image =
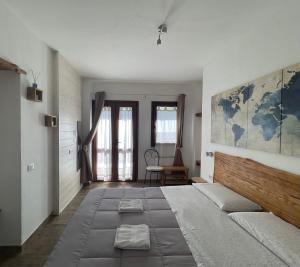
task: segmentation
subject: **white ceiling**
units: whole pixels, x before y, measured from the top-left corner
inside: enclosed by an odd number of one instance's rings
[[[281,0],[169,0],[10,0],[6,0],[6,4],[13,10],[24,23],[51,47],[57,50],[84,76],[105,79],[120,80],[175,81],[188,81],[201,80],[203,67],[223,43],[231,40],[238,36],[254,29],[273,17],[280,9],[280,3],[286,2]],[[161,47],[156,47],[157,28],[162,22],[166,22],[168,26],[168,34],[162,37],[162,43]]]

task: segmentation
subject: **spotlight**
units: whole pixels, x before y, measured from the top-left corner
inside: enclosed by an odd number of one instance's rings
[[[159,36],[157,40],[157,44],[158,46],[161,45],[162,41],[161,40],[161,36],[162,34],[166,34],[167,32],[167,25],[165,24],[161,24],[158,28]]]
[[[161,45],[161,43],[160,34],[157,41],[157,45]]]

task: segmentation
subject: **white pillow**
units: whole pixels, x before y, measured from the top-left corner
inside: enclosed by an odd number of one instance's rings
[[[290,266],[300,267],[300,229],[288,223],[276,216],[271,213],[263,212],[239,212],[229,214],[230,217],[243,228],[268,248],[275,254],[283,260]]]
[[[223,210],[228,212],[247,211],[257,211],[262,210],[260,206],[252,201],[244,197],[224,186],[218,183],[195,183],[192,185],[199,190],[214,202],[218,206]]]

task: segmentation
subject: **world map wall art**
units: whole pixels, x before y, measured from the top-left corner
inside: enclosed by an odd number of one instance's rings
[[[216,95],[212,97],[212,126],[211,139],[212,143],[220,144],[275,153],[279,153],[291,156],[300,157],[300,64],[296,64],[265,76],[222,93]]]

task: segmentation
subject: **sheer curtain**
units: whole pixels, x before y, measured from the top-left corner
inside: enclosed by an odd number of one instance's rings
[[[112,148],[111,125],[111,108],[109,107],[104,107],[101,114],[98,127],[97,151],[98,155],[97,156],[97,180],[111,181],[111,176],[112,176],[111,172],[112,168]]]
[[[156,143],[166,144],[170,143],[175,144],[176,142],[176,136],[177,124],[176,120],[177,108],[175,107],[158,107],[157,113],[156,126]]]
[[[122,181],[128,180],[132,180],[133,172],[133,145],[132,112],[132,107],[121,107],[119,113],[119,130],[118,137],[119,141],[118,148],[118,166],[119,180]]]

